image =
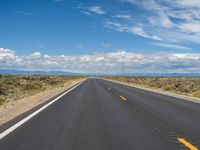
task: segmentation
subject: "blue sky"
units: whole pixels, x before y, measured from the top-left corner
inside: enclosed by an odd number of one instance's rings
[[[18,1],[14,0],[0,0],[0,17],[1,21],[0,26],[0,69],[46,70],[55,70],[77,72],[104,72],[107,65],[110,69],[111,73],[119,73],[121,70],[121,63],[125,60],[126,72],[130,73],[134,72],[147,73],[172,73],[199,72],[200,60],[200,4],[199,0],[170,0],[166,1],[162,0],[84,0],[22,0]]]

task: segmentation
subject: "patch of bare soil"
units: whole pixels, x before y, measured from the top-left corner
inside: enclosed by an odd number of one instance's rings
[[[46,101],[58,94],[66,90],[83,80],[84,79],[76,79],[72,80],[69,80],[64,86],[60,87],[58,87],[40,92],[34,95],[28,96],[19,100],[15,101],[13,101],[6,103],[0,107],[0,125],[1,125],[12,119],[25,112]]]

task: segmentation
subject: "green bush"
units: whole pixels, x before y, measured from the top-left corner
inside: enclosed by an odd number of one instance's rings
[[[170,86],[168,86],[164,88],[164,90],[169,91],[173,90],[172,89],[172,87]]]
[[[37,82],[35,83],[36,82],[31,82],[26,84],[25,84],[23,88],[25,91],[38,90],[40,90],[42,88],[42,84]]]
[[[0,99],[0,105],[3,105],[5,103],[5,99],[1,98]]]
[[[0,74],[0,104],[2,104],[6,101],[7,102],[8,101],[17,100],[25,96],[34,94],[38,92],[46,90],[50,88],[59,87],[64,86],[67,81],[74,79],[78,79],[82,77],[76,76],[57,76],[37,75],[8,75]]]
[[[6,95],[9,88],[8,86],[4,84],[0,84],[0,95]]]
[[[125,77],[119,76],[120,77],[114,76],[109,76],[111,77],[106,77],[106,78],[120,81],[125,82],[131,83],[137,85],[149,87],[151,87],[168,91],[185,95],[191,96],[200,97],[200,78],[190,77],[129,77],[123,76]]]

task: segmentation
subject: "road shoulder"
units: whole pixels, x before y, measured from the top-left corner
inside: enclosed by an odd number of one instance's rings
[[[67,90],[71,88],[79,83],[85,79],[76,79],[65,84],[65,86],[48,90],[31,96],[29,96],[17,101],[10,102],[0,107],[0,132],[7,128],[9,126],[21,119],[35,110],[36,110],[53,99]]]
[[[169,92],[164,91],[162,90],[151,88],[144,87],[135,85],[134,84],[126,83],[121,81],[117,81],[115,80],[102,78],[102,79],[113,82],[124,85],[131,87],[132,87],[148,91],[161,94],[164,95],[165,95],[181,99],[188,101],[194,102],[196,103],[200,103],[200,98],[193,97],[181,95]]]

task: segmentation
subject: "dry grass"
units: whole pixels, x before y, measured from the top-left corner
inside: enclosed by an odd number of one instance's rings
[[[19,100],[25,97],[39,93],[39,92],[48,90],[53,88],[62,87],[68,82],[72,80],[81,78],[83,77],[75,76],[55,76],[35,75],[1,75],[0,73],[0,105],[4,104],[6,102],[14,101]]]
[[[194,77],[126,77],[128,76],[123,77],[117,76],[119,77],[111,76],[105,78],[115,80],[135,85],[150,88],[148,87],[153,88],[161,90],[170,92],[187,96],[197,97],[200,98],[200,78]]]
[[[19,93],[19,88],[22,89],[28,93],[24,94],[20,92],[21,97],[24,97],[19,99],[16,96],[15,99],[7,99],[7,102],[3,101],[3,105],[0,108],[0,126],[10,120],[27,111],[33,108],[38,105],[43,103],[52,98],[56,95],[60,93],[65,91],[71,87],[84,80],[84,78],[82,77],[70,77],[52,76],[41,76],[52,80],[51,84],[50,85],[48,80],[48,83],[41,81],[39,82],[44,83],[42,87],[37,84],[32,89],[32,84],[22,87],[15,87],[15,94]],[[17,76],[17,79],[22,77],[21,76]],[[29,78],[33,76],[25,76]],[[37,79],[40,77],[38,76],[39,77],[33,77]],[[9,96],[13,95],[11,92]],[[43,89],[42,91],[37,89]],[[27,88],[23,89],[25,88],[23,87],[29,87]],[[29,91],[31,92],[27,92],[27,90]],[[29,82],[26,83],[29,84]],[[53,86],[52,84],[53,81]]]

